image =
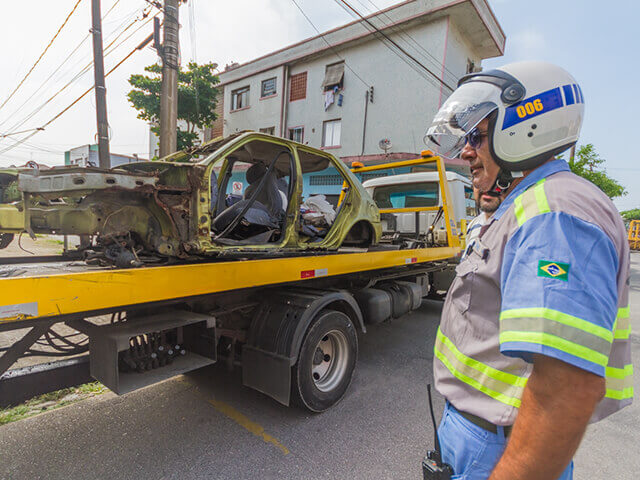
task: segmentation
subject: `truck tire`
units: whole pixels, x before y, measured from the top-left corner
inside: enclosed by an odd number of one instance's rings
[[[314,412],[323,412],[339,402],[344,396],[351,382],[356,363],[358,347],[356,330],[350,318],[344,313],[331,310],[322,310],[312,322],[306,332],[298,357],[298,361],[292,369],[292,399],[296,405]]]

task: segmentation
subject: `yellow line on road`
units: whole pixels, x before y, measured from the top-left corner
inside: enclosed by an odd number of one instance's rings
[[[288,455],[291,452],[275,438],[267,433],[262,426],[255,422],[254,422],[231,406],[223,402],[213,399],[207,401],[217,409],[221,413],[254,435],[261,438],[266,443],[270,443],[282,451],[284,455]]]
[[[257,423],[253,421],[233,407],[225,403],[214,398],[207,398],[199,389],[197,385],[187,380],[183,375],[175,379],[193,388],[196,394],[204,399],[213,406],[216,410],[242,427],[254,435],[262,439],[265,443],[272,444],[286,455],[290,454],[290,450],[274,437],[267,433],[263,427]]]

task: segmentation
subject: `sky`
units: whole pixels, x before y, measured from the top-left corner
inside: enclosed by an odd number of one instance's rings
[[[600,156],[605,159],[607,172],[626,187],[628,194],[615,202],[619,209],[640,208],[640,163],[635,145],[629,141],[636,135],[640,106],[637,83],[640,76],[639,47],[637,19],[640,15],[640,1],[626,0],[606,3],[593,0],[488,0],[507,38],[504,56],[482,62],[485,69],[520,60],[546,60],[565,67],[581,85],[586,101],[585,119],[579,144],[593,143]],[[180,9],[182,61],[215,62],[222,67],[233,61],[244,62],[317,34],[314,29],[296,8],[292,0],[190,0]],[[93,69],[82,70],[91,62],[90,0],[80,0],[78,7],[49,49],[24,83],[0,110],[0,135],[41,127],[93,85]],[[40,55],[78,0],[25,0],[20,2],[6,2],[0,24],[3,66],[0,78],[0,106],[6,100]],[[50,165],[64,163],[63,151],[73,147],[96,142],[95,99],[92,92],[47,127],[17,146],[13,146],[32,132],[0,138],[0,166],[20,165],[31,159]],[[135,53],[107,78],[107,96],[112,152],[148,157],[148,127],[126,100],[128,77],[158,60],[155,51],[149,47]],[[151,16],[158,12],[144,0],[102,0],[103,26],[105,45],[114,42],[104,61],[107,72],[152,32]],[[296,0],[318,28],[323,31],[350,22],[353,18],[332,0]],[[352,4],[364,14],[394,4],[397,0],[353,0]],[[143,19],[145,8],[151,14]]]

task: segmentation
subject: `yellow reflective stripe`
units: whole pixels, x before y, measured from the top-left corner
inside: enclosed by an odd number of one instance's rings
[[[617,314],[617,318],[629,318],[630,316],[630,306],[626,306],[628,307],[619,308]]]
[[[514,201],[514,211],[517,221],[518,225],[520,226],[524,224],[526,220],[526,217],[524,213],[524,209],[522,199],[522,195],[519,195]]]
[[[629,339],[631,331],[630,325],[628,328],[624,329],[616,329],[614,333],[614,339],[619,340],[624,340]]]
[[[534,187],[527,190],[514,199],[514,212],[518,225],[521,226],[528,220],[540,214],[551,212],[544,188],[545,179],[542,179],[536,183]]]
[[[519,408],[521,403],[520,399],[514,397],[510,397],[504,394],[491,389],[482,384],[473,378],[463,374],[454,367],[448,359],[447,357],[437,350],[435,352],[436,357],[441,361],[454,376],[466,384],[502,403]]]
[[[444,335],[439,328],[437,334],[437,339],[445,345],[455,356],[461,362],[490,377],[508,384],[520,387],[524,387],[526,385],[528,378],[501,371],[467,356],[458,349],[449,338]]]
[[[633,364],[628,364],[622,368],[610,367],[606,367],[605,372],[606,377],[610,377],[620,379],[631,377],[633,374]]]
[[[633,365],[629,364],[622,368],[612,367],[608,367],[605,369],[606,385],[606,391],[618,392],[622,395],[629,392],[629,389],[633,389]]]
[[[550,208],[548,202],[544,189],[544,183],[546,179],[543,179],[538,182],[534,188],[535,195],[538,208],[539,214],[547,213],[550,212]]]
[[[583,319],[556,310],[545,308],[520,308],[502,311],[500,315],[500,320],[512,318],[544,318],[550,320],[572,327],[579,329],[583,331],[601,338],[609,342],[613,341],[613,334],[610,330],[592,323]]]
[[[607,366],[608,356],[586,347],[556,336],[541,332],[532,332],[506,331],[500,333],[499,339],[500,343],[513,342],[517,342],[532,343],[550,347],[596,364],[603,367]]]
[[[470,386],[501,402],[519,408],[523,389],[528,379],[496,369],[465,355],[438,329],[434,351],[436,356],[456,378]]]
[[[607,389],[604,397],[616,400],[620,400],[631,399],[634,395],[634,391],[633,387],[623,389],[622,391]]]
[[[625,340],[629,338],[631,332],[630,317],[630,310],[629,306],[623,308],[619,308],[614,329],[614,339]]]

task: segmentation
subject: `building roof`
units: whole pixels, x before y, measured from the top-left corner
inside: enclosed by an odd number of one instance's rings
[[[428,23],[449,16],[463,30],[482,58],[489,58],[502,55],[504,51],[505,35],[486,0],[431,0],[428,6],[426,0],[407,0],[364,17],[381,30],[391,33],[401,28]],[[354,21],[247,62],[220,74],[221,85],[235,82],[247,77],[285,65],[289,65],[321,55],[332,49],[339,50],[357,43],[371,40],[373,33],[366,28],[362,19]]]

